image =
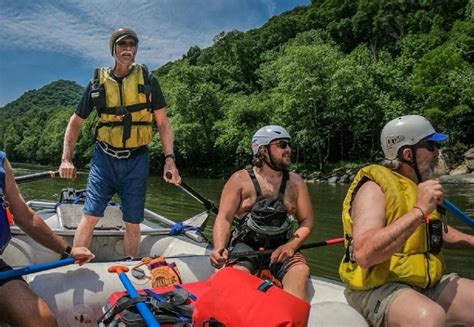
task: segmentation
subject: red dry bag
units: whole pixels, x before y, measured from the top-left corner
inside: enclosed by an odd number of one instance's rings
[[[198,298],[195,304],[193,316],[193,323],[195,327],[223,326],[228,327],[256,327],[297,326],[306,327],[310,310],[310,304],[275,286],[268,282],[242,271],[232,268],[224,268],[213,275],[206,283],[206,288]]]

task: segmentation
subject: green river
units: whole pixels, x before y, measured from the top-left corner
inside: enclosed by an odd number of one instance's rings
[[[348,185],[308,184],[314,210],[315,228],[312,237],[306,242],[312,242],[342,237],[341,207]],[[150,176],[146,207],[173,220],[181,221],[203,210],[203,206],[179,188],[171,184],[166,184],[160,176]],[[44,180],[21,184],[20,188],[26,200],[41,200],[58,201],[61,188],[72,187],[79,189],[86,188],[87,173],[81,173],[74,181],[58,179]],[[342,244],[304,250],[313,274],[333,278],[338,278],[337,268],[343,253]],[[474,250],[444,250],[448,272],[457,272],[462,276],[474,279]],[[447,197],[470,216],[474,216],[474,184],[469,185],[445,185]],[[210,179],[184,178],[185,182],[202,195],[218,204],[220,193],[225,182],[223,179]],[[43,167],[19,164],[13,164],[16,176],[52,169]],[[448,223],[468,233],[474,233],[474,231],[455,217],[448,215]],[[205,231],[208,236],[212,235],[212,220]]]

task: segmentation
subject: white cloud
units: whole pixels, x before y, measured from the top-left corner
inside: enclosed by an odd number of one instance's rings
[[[80,0],[43,0],[39,1],[18,1],[13,4],[2,4],[0,25],[4,40],[12,48],[50,51],[72,55],[91,61],[96,65],[110,64],[111,58],[108,51],[108,38],[112,30],[121,26],[130,26],[136,30],[142,43],[136,60],[154,66],[158,66],[180,57],[193,45],[204,47],[210,46],[215,35],[222,31],[227,31],[235,29],[244,30],[263,24],[267,19],[275,14],[277,0],[167,0],[153,1],[137,0],[133,1],[119,0],[86,1]],[[295,6],[305,0],[300,0],[290,6]]]
[[[243,31],[261,26],[271,17],[300,5],[308,5],[312,0],[60,0],[0,0],[0,29],[2,33],[2,48],[0,48],[0,106],[16,98],[27,90],[36,89],[57,79],[73,80],[83,85],[89,81],[93,67],[114,64],[108,50],[108,40],[111,32],[118,27],[129,26],[136,30],[140,38],[140,45],[136,62],[145,63],[152,69],[179,58],[192,46],[197,45],[203,48],[210,46],[215,35],[223,31],[239,30]]]

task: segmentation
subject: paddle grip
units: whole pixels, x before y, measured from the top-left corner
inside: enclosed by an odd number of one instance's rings
[[[112,266],[108,268],[108,272],[112,273],[116,273],[120,274],[124,272],[128,272],[129,270],[129,268],[125,266]]]

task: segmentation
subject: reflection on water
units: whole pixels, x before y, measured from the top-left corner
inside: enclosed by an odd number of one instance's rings
[[[342,237],[341,210],[343,200],[348,186],[346,185],[308,184],[314,209],[315,219],[315,231],[308,242],[312,242]],[[150,176],[146,207],[171,219],[181,221],[203,210],[203,206],[179,188],[173,185],[165,183],[160,176]],[[87,180],[87,173],[77,175],[77,179],[73,181],[56,179],[26,183],[21,185],[22,192],[26,200],[40,200],[57,201],[62,188],[71,187],[81,189],[85,187]],[[337,269],[343,253],[343,248],[341,244],[304,250],[313,274],[330,277],[338,277]],[[474,278],[474,250],[444,250],[448,272],[454,271],[465,277]],[[447,197],[470,216],[474,216],[474,185],[447,185],[445,188]],[[185,182],[205,197],[217,203],[225,181],[220,179],[207,179],[185,178]],[[20,175],[41,171],[41,168],[15,164],[15,174]],[[448,223],[467,233],[474,233],[471,229],[454,217],[448,215]],[[212,233],[212,221],[210,221],[205,232],[209,237]]]

